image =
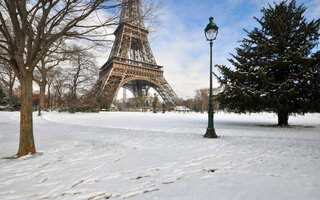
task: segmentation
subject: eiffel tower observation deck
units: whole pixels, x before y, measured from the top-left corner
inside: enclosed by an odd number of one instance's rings
[[[115,39],[108,60],[100,69],[99,78],[94,88],[96,96],[98,96],[101,101],[105,101],[109,105],[116,100],[117,95],[121,87],[125,88],[132,92],[134,96],[142,96],[146,94],[151,87],[160,94],[167,106],[176,106],[179,100],[176,94],[163,76],[163,67],[157,64],[152,52],[147,36],[149,32],[144,25],[141,8],[141,0],[123,0],[122,4],[122,8],[119,25],[114,33]]]

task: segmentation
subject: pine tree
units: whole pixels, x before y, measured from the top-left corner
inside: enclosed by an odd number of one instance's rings
[[[166,108],[167,108],[165,103],[163,101],[162,106],[162,113],[165,113],[166,112]]]
[[[225,87],[224,91],[217,97],[223,107],[227,107],[233,111],[238,112],[250,112],[271,111],[277,113],[278,117],[278,125],[288,125],[288,119],[290,114],[302,114],[306,112],[320,112],[320,105],[319,101],[320,97],[320,52],[312,54],[312,52],[319,40],[320,19],[314,20],[308,23],[303,15],[306,10],[305,5],[296,6],[296,1],[292,0],[291,2],[285,1],[278,3],[274,3],[274,7],[269,4],[268,8],[264,8],[260,11],[263,13],[262,19],[254,18],[260,24],[260,28],[255,27],[251,32],[247,31],[247,38],[243,39],[239,48],[235,48],[237,53],[228,61],[235,67],[217,66],[222,74],[220,81]]]
[[[154,96],[152,104],[153,109],[153,113],[157,113],[157,108],[159,100],[157,95],[154,93]]]

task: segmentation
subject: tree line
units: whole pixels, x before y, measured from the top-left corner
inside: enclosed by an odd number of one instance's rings
[[[114,110],[118,110],[141,111],[146,111],[150,110],[157,111],[170,111],[176,109],[173,107],[167,107],[165,103],[160,99],[156,93],[153,94],[153,96],[147,93],[147,95],[128,98],[127,100],[122,99],[118,99],[115,106]],[[184,106],[184,108],[188,108],[189,111],[199,112],[203,113],[207,111],[208,107],[209,99],[209,89],[207,88],[195,90],[195,94],[194,97],[188,97],[185,99],[180,99],[178,106]],[[214,88],[213,90],[215,106],[215,110],[219,110],[219,103],[216,99],[217,95],[221,90],[221,88]]]
[[[59,109],[69,107],[70,111],[74,110],[78,107],[84,107],[88,106],[93,107],[97,107],[96,102],[89,102],[88,94],[98,78],[98,66],[96,65],[95,58],[88,50],[84,50],[77,46],[72,46],[69,51],[57,57],[49,56],[42,60],[40,62],[35,68],[33,76],[33,80],[38,87],[38,92],[34,92],[33,97],[33,108],[41,106],[41,109],[52,109],[54,108]],[[21,88],[12,69],[5,64],[0,63],[0,85],[7,97],[8,101],[9,109],[13,108],[19,111],[21,103]]]

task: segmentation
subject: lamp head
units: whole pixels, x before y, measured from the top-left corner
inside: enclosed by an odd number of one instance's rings
[[[212,41],[216,39],[218,32],[218,27],[213,21],[213,17],[210,17],[209,19],[209,23],[204,30],[205,32],[206,39],[209,41]]]

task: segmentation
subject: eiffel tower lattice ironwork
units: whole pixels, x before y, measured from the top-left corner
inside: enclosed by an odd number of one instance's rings
[[[152,52],[147,36],[149,32],[145,27],[142,19],[141,10],[141,0],[123,0],[120,20],[120,24],[114,33],[115,35],[115,40],[107,62],[100,68],[99,78],[94,89],[97,96],[101,98],[110,105],[115,100],[121,87],[125,88],[132,92],[134,96],[141,96],[147,93],[150,88],[152,88],[158,92],[168,106],[176,106],[179,100],[177,96],[164,77],[162,67],[157,64]]]

